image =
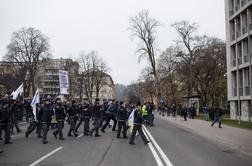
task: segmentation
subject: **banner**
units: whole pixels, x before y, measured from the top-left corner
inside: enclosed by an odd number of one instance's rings
[[[134,124],[134,116],[135,108],[131,113],[128,119],[128,126],[130,126],[130,132],[132,132]]]
[[[37,89],[35,94],[32,100],[31,104],[32,110],[33,108],[34,119],[36,122],[36,114],[37,116],[36,111],[36,105],[40,102],[40,98],[39,89]]]
[[[16,90],[17,91],[12,92],[12,94],[11,94],[13,97],[13,99],[17,99],[18,96],[22,94],[23,94],[24,90],[23,86],[23,82]]]
[[[63,94],[68,95],[69,93],[69,82],[68,71],[59,70],[59,78],[60,90],[60,94]]]

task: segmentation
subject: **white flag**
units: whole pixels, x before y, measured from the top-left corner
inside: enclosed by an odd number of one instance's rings
[[[128,119],[128,126],[130,126],[130,132],[132,132],[134,124],[134,116],[135,108],[131,113]]]
[[[24,92],[23,83],[15,90],[17,91],[12,92],[13,99],[18,99],[16,98],[20,95]]]
[[[59,78],[60,90],[60,94],[63,94],[68,95],[69,93],[69,82],[68,71],[60,70],[59,71]]]
[[[31,104],[31,108],[32,106],[34,116],[34,120],[36,120],[36,104],[40,102],[40,98],[39,89],[37,89],[35,94],[33,98]]]

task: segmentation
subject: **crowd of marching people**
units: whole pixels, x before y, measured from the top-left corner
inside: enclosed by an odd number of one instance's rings
[[[19,122],[25,120],[29,125],[25,133],[25,137],[28,138],[32,132],[36,132],[38,137],[44,145],[48,143],[47,136],[49,130],[53,130],[53,134],[56,139],[64,140],[66,136],[71,137],[76,137],[80,135],[79,129],[83,122],[83,136],[100,137],[100,132],[106,133],[106,127],[112,127],[112,131],[116,131],[116,138],[128,138],[127,131],[130,127],[131,133],[129,140],[129,144],[135,144],[134,141],[137,131],[145,144],[150,143],[142,131],[142,124],[153,126],[154,116],[154,104],[149,102],[142,104],[138,101],[136,104],[130,103],[120,102],[113,100],[108,100],[104,99],[101,101],[97,98],[92,104],[88,99],[84,99],[80,102],[73,100],[70,102],[61,100],[61,98],[50,98],[52,97],[41,98],[39,103],[37,103],[35,113],[33,110],[30,100],[26,100],[20,99],[14,100],[10,97],[2,97],[0,100],[0,139],[6,144],[11,144],[11,136],[14,132],[15,128],[17,133],[21,132],[19,126]],[[70,125],[67,134],[63,133],[63,129],[66,124]],[[111,126],[111,120],[113,121]]]

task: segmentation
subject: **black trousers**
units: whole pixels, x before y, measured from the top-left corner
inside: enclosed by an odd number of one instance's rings
[[[64,121],[63,120],[61,121],[57,121],[57,130],[53,133],[56,135],[60,134],[59,135],[59,139],[63,139],[63,134],[62,130],[64,127]]]
[[[5,138],[4,136],[5,140],[3,141],[8,142],[10,141],[10,124],[0,124],[0,128],[1,134],[3,130],[5,133]]]
[[[81,118],[81,119],[77,125],[75,129],[75,133],[76,131],[77,133],[78,129],[82,123],[83,121],[84,123],[83,132],[84,134],[88,134],[90,127],[89,128],[89,123],[90,119],[88,118]]]
[[[38,136],[41,136],[41,129],[42,127],[41,122],[37,122],[33,121],[35,122],[31,122],[26,132],[27,136],[28,135],[31,133],[37,128],[37,132]]]
[[[11,131],[13,134],[14,130],[14,126],[16,129],[18,133],[20,130],[18,124],[18,117],[13,117],[11,120]]]
[[[120,137],[121,131],[123,133],[123,137],[126,137],[127,128],[126,121],[120,121],[119,120],[118,125],[117,137]]]
[[[76,120],[77,122],[76,117],[69,117],[70,124],[70,128],[68,134],[69,135],[73,132],[75,135],[75,130],[76,122]]]
[[[114,121],[114,122],[112,130],[114,131],[116,128],[117,122],[116,118],[112,115],[108,115],[106,121],[106,122],[102,128],[101,130],[104,131],[109,124],[111,119],[112,120]]]
[[[47,134],[49,129],[50,123],[46,122],[42,122],[42,129],[43,133],[42,138],[42,142],[47,141]]]
[[[97,118],[99,119],[95,119],[93,122],[93,128],[90,130],[91,136],[95,130],[96,135],[97,134],[99,134],[99,131],[101,119]]]
[[[148,141],[142,130],[142,125],[134,125],[130,138],[130,143],[134,143],[135,137],[137,132],[138,132],[140,136],[144,143],[147,143]]]

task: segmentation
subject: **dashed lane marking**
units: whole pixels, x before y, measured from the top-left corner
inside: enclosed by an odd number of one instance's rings
[[[55,153],[63,148],[63,146],[60,147],[54,150],[42,157],[31,164],[28,166],[34,166],[38,164],[42,161]]]

